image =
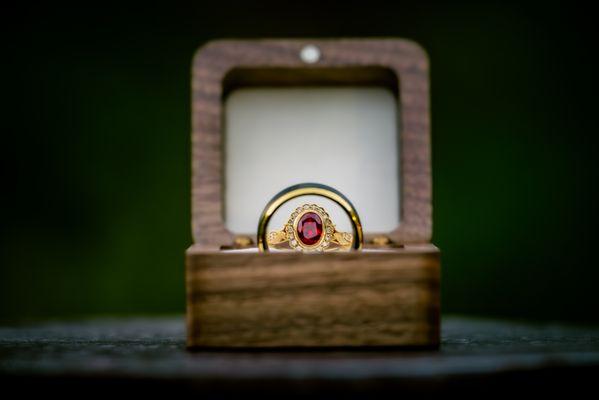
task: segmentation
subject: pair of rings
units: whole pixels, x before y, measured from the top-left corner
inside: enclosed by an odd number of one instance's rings
[[[292,186],[275,195],[265,208],[260,217],[257,236],[258,240],[258,249],[266,253],[271,248],[283,250],[293,250],[307,252],[340,251],[358,250],[362,248],[363,240],[362,226],[357,212],[351,202],[340,192],[328,186],[314,183],[306,183]],[[281,230],[266,231],[269,221],[278,208],[291,199],[307,195],[315,195],[330,199],[339,205],[346,213],[352,224],[352,233],[338,231],[326,210],[317,204],[305,204],[295,209],[291,214]]]

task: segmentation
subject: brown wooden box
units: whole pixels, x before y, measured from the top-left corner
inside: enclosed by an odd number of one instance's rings
[[[311,40],[228,40],[211,42],[199,49],[193,61],[192,104],[192,225],[194,244],[186,252],[187,320],[187,344],[190,348],[402,346],[409,347],[436,347],[439,343],[439,287],[440,269],[439,250],[430,243],[432,231],[428,80],[428,60],[422,48],[411,41],[400,39],[359,39]],[[306,87],[315,85],[385,86],[395,93],[399,110],[400,224],[391,232],[370,232],[365,225],[365,249],[360,252],[312,254],[286,253],[258,253],[225,228],[224,209],[223,98],[236,88],[255,86],[285,86]],[[321,54],[317,60],[302,59],[301,53],[309,44],[317,47]],[[244,251],[230,250],[243,246],[250,247]]]

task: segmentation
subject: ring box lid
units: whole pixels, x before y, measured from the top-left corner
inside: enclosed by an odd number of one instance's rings
[[[281,182],[302,183],[309,176],[310,180],[333,186],[348,196],[361,214],[366,242],[382,235],[396,244],[429,243],[432,235],[428,60],[425,51],[412,41],[401,39],[296,39],[292,40],[220,40],[207,43],[196,52],[192,68],[192,227],[194,242],[207,250],[234,247],[237,235],[248,233],[255,244],[255,231],[247,232],[253,218],[257,224],[260,210],[280,188]],[[306,127],[314,128],[306,134],[311,140],[324,137],[330,140],[314,151],[333,154],[330,160],[323,160],[307,175],[296,166],[306,149],[305,142],[289,147],[288,154],[280,154],[281,138],[288,140]],[[286,156],[291,163],[280,173],[273,173]],[[365,157],[371,157],[376,168],[363,168]],[[395,138],[388,137],[390,122],[395,129]],[[372,184],[372,190],[364,190],[360,182]],[[388,145],[391,138],[397,142],[395,146]],[[297,126],[286,129],[286,122]]]

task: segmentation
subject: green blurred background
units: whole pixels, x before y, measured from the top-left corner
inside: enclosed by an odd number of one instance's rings
[[[185,8],[144,4],[110,8],[104,4],[61,7],[55,4],[4,11],[3,21],[3,173],[0,285],[0,321],[106,314],[150,314],[184,312],[184,251],[190,243],[190,62],[195,49],[207,40],[220,38],[289,37],[358,37],[395,36],[415,39],[428,50],[431,62],[431,84],[434,192],[434,242],[443,250],[443,312],[491,316],[597,323],[599,301],[594,290],[599,277],[594,238],[597,221],[596,106],[597,70],[591,13],[571,3],[546,2],[541,6],[496,3],[358,2],[246,2],[222,1]]]

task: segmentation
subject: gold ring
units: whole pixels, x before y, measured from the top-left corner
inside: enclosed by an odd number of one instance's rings
[[[301,251],[350,250],[353,237],[351,233],[337,231],[327,212],[321,207],[315,204],[305,204],[294,211],[282,230],[268,232],[267,241],[269,247],[280,249],[289,249]]]
[[[311,183],[307,183],[292,186],[275,195],[267,205],[261,215],[258,227],[258,247],[260,251],[268,251],[270,244],[274,248],[286,248],[309,252],[313,251],[361,249],[363,241],[363,233],[359,217],[352,203],[342,194],[336,190],[326,185]],[[341,232],[337,231],[327,212],[321,207],[315,204],[306,204],[296,209],[292,214],[282,230],[270,232],[267,237],[266,230],[269,220],[279,207],[291,199],[308,195],[315,195],[327,198],[341,206],[352,222],[353,233]]]

